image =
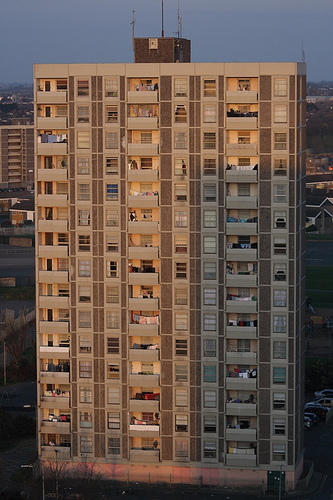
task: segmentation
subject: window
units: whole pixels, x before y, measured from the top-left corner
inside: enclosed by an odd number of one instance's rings
[[[113,405],[119,405],[120,403],[120,388],[118,387],[108,387],[107,390],[107,403]]]
[[[216,351],[216,339],[203,339],[203,353],[204,357],[216,357],[217,352]]]
[[[120,428],[120,413],[118,412],[108,412],[108,429],[117,430],[121,429]]]
[[[78,235],[78,250],[81,251],[90,251],[90,235]]]
[[[88,286],[79,285],[79,302],[91,302],[91,288],[92,287]]]
[[[107,378],[113,380],[119,380],[120,378],[120,367],[118,363],[110,363],[110,361],[107,365]]]
[[[204,288],[203,291],[203,301],[204,305],[210,305],[215,306],[217,303],[217,292],[216,288]]]
[[[203,227],[208,228],[216,228],[217,226],[217,214],[215,210],[204,210],[203,213]]]
[[[273,303],[274,307],[286,307],[287,303],[287,290],[274,290],[273,293]]]
[[[117,286],[106,286],[106,302],[109,303],[118,304],[119,302],[119,287]]]
[[[68,233],[58,233],[58,245],[68,245],[69,241],[69,237]]]
[[[105,82],[105,96],[108,97],[117,97],[118,95],[118,80],[116,79],[106,79]]]
[[[89,123],[90,115],[90,113],[89,106],[83,106],[79,105],[77,108],[77,122],[80,123]]]
[[[285,229],[286,227],[287,216],[287,212],[285,211],[274,211],[274,228],[277,229]]]
[[[286,420],[284,419],[273,419],[273,434],[276,435],[285,435],[286,431]]]
[[[286,255],[287,251],[287,246],[286,239],[284,238],[282,239],[274,238],[274,254],[277,255]]]
[[[178,407],[187,407],[188,405],[188,393],[186,389],[176,389],[175,392],[175,406]]]
[[[203,149],[216,149],[216,133],[214,132],[203,132]]]
[[[207,433],[216,433],[217,428],[216,417],[217,416],[206,415],[208,416],[204,416],[204,432]]]
[[[106,184],[106,200],[109,201],[116,201],[118,200],[119,188],[118,184]]]
[[[106,236],[106,252],[119,252],[119,244],[118,237],[116,236]]]
[[[174,174],[177,175],[187,175],[187,163],[185,159],[177,158],[175,158],[174,163]]]
[[[85,157],[78,157],[77,160],[77,171],[78,175],[89,175],[90,173],[90,165],[89,158]]]
[[[204,262],[203,265],[203,279],[206,280],[216,280],[217,278],[217,271],[216,262]]]
[[[237,184],[237,195],[242,197],[246,196],[250,196],[251,192],[251,188],[250,184],[247,183]]]
[[[188,303],[188,292],[187,288],[175,288],[174,291],[174,301],[175,305],[187,305]]]
[[[187,227],[188,223],[188,212],[183,210],[175,210],[174,215],[175,213],[175,221],[174,223],[175,227]]]
[[[118,261],[108,261],[107,264],[107,276],[110,277],[118,277]]]
[[[119,337],[108,337],[107,340],[107,353],[109,354],[118,355],[120,352],[120,341]]]
[[[80,428],[92,428],[92,414],[91,412],[83,411],[84,412],[80,412]]]
[[[175,431],[178,432],[187,432],[188,430],[188,417],[187,415],[179,414],[177,415],[176,413],[175,420]]]
[[[216,185],[214,184],[204,184],[203,189],[203,202],[216,202]]]
[[[78,186],[78,200],[90,200],[90,184],[86,183],[79,183]]]
[[[57,105],[56,108],[55,116],[58,117],[66,117],[68,116],[68,112],[67,105]]]
[[[207,408],[216,408],[217,402],[217,395],[216,391],[204,390],[203,393],[204,407]]]
[[[175,97],[186,97],[188,88],[187,79],[176,78],[174,82],[174,93]]]
[[[187,330],[188,328],[188,317],[187,313],[177,313],[179,312],[175,313],[175,320],[174,322],[175,326],[175,330]]]
[[[273,409],[276,410],[285,410],[286,408],[286,394],[284,393],[273,393]]]
[[[283,184],[281,185],[275,184],[273,187],[274,198],[273,199],[274,203],[286,203],[287,201],[287,185]]]
[[[68,183],[57,182],[57,194],[68,194]]]
[[[186,123],[187,121],[187,106],[179,104],[176,104],[174,110],[174,118],[176,123]]]
[[[174,137],[174,149],[186,149],[187,147],[187,134],[184,132],[175,132]]]
[[[93,452],[93,437],[91,436],[83,435],[81,436],[80,437],[80,452],[84,454]]]
[[[91,326],[91,312],[89,311],[79,311],[79,327],[82,328],[90,328]]]
[[[105,171],[106,175],[118,175],[119,171],[119,162],[118,158],[114,157],[110,158],[111,157],[107,157],[105,160]]]
[[[141,144],[152,144],[152,132],[148,131],[150,132],[146,131],[148,132],[141,132]]]
[[[179,253],[186,254],[188,250],[188,246],[187,235],[184,235],[176,234],[174,237],[175,253]]]
[[[69,259],[63,258],[59,258],[58,261],[58,269],[59,271],[63,270],[64,271],[68,271],[69,269]]]
[[[118,144],[118,132],[113,132],[107,131],[105,134],[105,148],[108,149],[118,149],[119,145]]]
[[[204,452],[203,457],[207,459],[216,459],[217,453],[217,445],[215,441],[204,441]]]
[[[282,315],[274,315],[273,318],[273,332],[276,333],[286,333],[286,316]]]
[[[77,83],[77,95],[80,96],[88,96],[89,94],[89,80],[78,80]]]
[[[91,378],[92,376],[92,362],[90,361],[79,361],[79,377],[82,378]]]
[[[285,133],[275,133],[274,136],[274,149],[277,150],[286,150],[287,148],[287,134]]]
[[[286,97],[287,95],[287,79],[285,78],[281,79],[277,78],[274,81],[274,96],[279,97]]]
[[[214,79],[204,79],[203,86],[203,93],[204,97],[215,97],[216,95],[216,80]]]
[[[275,105],[274,108],[274,122],[277,123],[286,123],[287,121],[287,106],[285,105]]]
[[[205,104],[203,106],[203,122],[206,123],[216,123],[216,107],[213,103],[213,105],[209,105]]]
[[[280,461],[285,461],[286,457],[286,445],[282,443],[273,443],[272,458],[273,461],[277,461],[282,462]]]
[[[187,339],[183,339],[177,338],[179,339],[175,339],[175,355],[180,356],[187,356],[188,354],[188,343]]]
[[[66,79],[56,80],[57,91],[62,91],[67,90],[67,81]]]
[[[216,323],[216,314],[212,314],[204,313],[203,316],[203,325],[204,331],[216,331],[217,324]]]
[[[187,382],[188,380],[188,369],[187,365],[183,364],[176,364],[175,367],[175,380],[178,382]]]
[[[216,382],[216,366],[214,365],[204,365],[203,368],[203,378],[204,382],[207,382],[212,383]]]
[[[285,158],[275,158],[274,161],[274,175],[277,176],[286,176],[287,174],[287,159]]]
[[[284,367],[273,367],[273,384],[285,384],[286,382],[286,368]]]
[[[118,437],[111,437],[113,438],[108,438],[108,453],[112,455],[120,455],[120,438]]]
[[[237,342],[237,352],[249,352],[251,351],[250,346],[250,340],[248,339],[238,339]]]
[[[92,388],[90,387],[80,387],[79,392],[79,397],[80,403],[92,403]]]
[[[251,165],[251,161],[250,157],[241,157],[239,158],[238,159],[238,166],[249,166]]]
[[[107,311],[106,314],[106,328],[111,329],[119,329],[119,311],[117,310],[113,311]]]
[[[286,342],[284,341],[273,341],[273,358],[276,359],[286,359]]]
[[[91,262],[88,260],[79,260],[78,263],[78,273],[79,277],[90,277],[91,275]]]
[[[274,265],[274,281],[286,281],[287,268],[287,264],[285,263],[277,263],[275,264]]]
[[[79,209],[78,212],[78,225],[81,226],[90,226],[90,210],[83,210]]]
[[[80,149],[90,149],[90,132],[85,130],[86,131],[78,131],[77,134],[77,148]]]
[[[141,169],[144,170],[149,170],[153,169],[153,162],[152,158],[148,157],[141,157]]]
[[[176,262],[175,265],[175,278],[178,279],[186,279],[187,277],[187,263],[185,262]]]
[[[215,176],[216,174],[216,158],[204,158],[203,161],[203,175],[208,176]]]
[[[105,111],[105,119],[106,123],[117,123],[118,119],[118,107],[115,105],[111,105],[113,106],[106,106]]]
[[[204,236],[203,239],[203,253],[206,254],[216,254],[217,250],[217,245],[216,236]]]
[[[79,352],[82,353],[91,353],[92,347],[92,340],[90,337],[86,336],[79,336]]]
[[[187,440],[182,440],[176,439],[175,442],[175,458],[187,458],[189,455],[189,444]]]
[[[106,226],[111,227],[109,226],[117,227],[119,224],[119,214],[117,209],[106,209]]]

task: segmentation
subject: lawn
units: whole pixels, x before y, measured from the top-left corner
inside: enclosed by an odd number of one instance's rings
[[[318,267],[316,266],[306,266],[306,293],[308,297],[310,297],[312,304],[322,304],[325,308],[324,304],[333,304],[333,266]]]

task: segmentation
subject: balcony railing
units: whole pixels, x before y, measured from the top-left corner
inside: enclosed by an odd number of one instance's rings
[[[257,249],[257,242],[249,243],[237,243],[227,242],[227,244],[226,248],[229,249],[238,249],[242,250],[247,249]]]
[[[227,111],[227,117],[241,117],[239,118],[246,117],[258,117],[258,111],[248,112],[242,112],[231,108],[230,111]]]
[[[258,170],[258,164],[252,165],[241,166],[239,165],[227,164],[226,171],[230,170],[245,171],[249,171],[254,170],[254,171]],[[236,144],[235,145],[236,147]]]

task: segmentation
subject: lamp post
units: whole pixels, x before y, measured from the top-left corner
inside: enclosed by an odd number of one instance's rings
[[[282,488],[282,467],[283,467],[285,463],[283,462],[281,462],[280,467],[279,485],[279,500],[281,500]]]
[[[58,477],[58,454],[59,450],[55,449],[56,459],[56,468],[55,472],[56,486],[56,500],[59,500],[58,487],[59,486],[58,483],[59,478]]]

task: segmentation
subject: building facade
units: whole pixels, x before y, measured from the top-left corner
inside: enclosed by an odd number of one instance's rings
[[[83,460],[96,462],[107,478],[230,485],[263,484],[270,473],[283,467],[289,488],[293,488],[302,471],[303,458],[304,256],[303,226],[305,219],[305,65],[293,63],[141,63],[127,64],[35,65],[35,108],[39,110],[35,138],[36,164],[38,415],[39,458],[65,460],[73,464]]]
[[[0,126],[0,188],[6,188],[27,187],[32,188],[34,180],[34,125],[16,124],[18,125],[8,125]]]

